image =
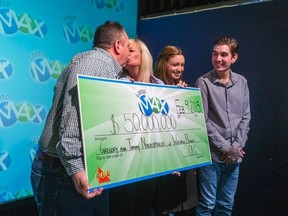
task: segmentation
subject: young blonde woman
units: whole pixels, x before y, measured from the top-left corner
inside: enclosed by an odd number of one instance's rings
[[[157,179],[156,178],[143,181],[132,183],[122,186],[110,189],[109,193],[110,193],[109,205],[110,209],[110,216],[117,216],[121,215],[134,216],[150,216],[152,215],[154,200],[154,196],[157,183]],[[137,39],[130,39],[129,50],[130,54],[127,62],[123,72],[119,75],[118,79],[125,80],[141,82],[149,83],[164,84],[160,79],[156,78],[153,74],[153,59],[148,48],[141,40]]]
[[[118,78],[124,80],[128,80],[141,82],[150,83],[165,84],[160,79],[156,78],[153,74],[153,59],[151,54],[149,50],[145,44],[139,39],[130,39],[129,42],[130,42],[129,49],[130,55],[128,58],[128,60],[124,70],[119,76]]]
[[[187,86],[187,83],[182,80],[183,72],[184,72],[185,58],[181,49],[175,46],[167,46],[162,49],[158,55],[154,70],[154,74],[167,85],[172,85]]]
[[[156,216],[161,215],[168,215],[171,211],[174,216],[180,215],[183,216],[191,216],[195,215],[195,207],[198,201],[197,191],[196,174],[195,170],[190,170],[179,173],[175,173],[178,175],[168,175],[160,177],[156,180],[158,180],[155,198],[154,211],[156,212]],[[185,60],[184,54],[180,48],[175,46],[167,46],[162,49],[158,55],[157,60],[155,64],[154,70],[154,74],[166,84],[169,85],[176,85],[184,87],[188,86],[188,83],[184,82],[182,78],[184,70]]]

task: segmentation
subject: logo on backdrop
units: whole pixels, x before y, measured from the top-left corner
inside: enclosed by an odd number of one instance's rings
[[[36,36],[40,38],[42,38],[46,36],[48,30],[47,25],[44,21],[37,19],[33,18],[30,14],[24,13],[17,15],[14,11],[9,8],[1,8],[0,11],[0,33],[6,34],[7,35],[14,34],[20,32],[24,34],[27,34]]]
[[[27,189],[21,189],[23,190],[19,190],[19,191],[15,193],[15,197],[17,198],[21,198],[26,197],[33,195],[31,191]]]
[[[12,76],[13,72],[13,68],[12,64],[9,60],[1,59],[0,60],[0,80],[3,79],[8,79]]]
[[[50,78],[57,79],[60,75],[63,70],[64,70],[65,66],[63,63],[57,60],[50,61],[47,59],[43,57],[38,57],[34,59],[33,60],[31,64],[31,72],[34,79],[38,82],[44,82],[50,79]]]
[[[0,104],[0,128],[3,127],[8,127],[13,125],[17,123],[17,122],[28,123],[26,122],[40,123],[44,121],[45,121],[46,115],[46,111],[44,107],[40,105],[33,105],[25,102],[18,104],[14,104],[13,102],[9,101],[1,101]]]
[[[4,200],[7,201],[15,199],[15,195],[11,192],[7,191],[8,189],[7,190],[1,193],[0,194],[0,200]]]
[[[92,4],[98,9],[104,9],[102,8],[112,9],[116,11],[117,12],[123,12],[124,10],[124,0],[91,0]]]
[[[6,171],[11,165],[12,159],[11,161],[11,156],[7,153],[9,152],[0,152],[0,172]]]
[[[31,163],[35,157],[38,147],[38,144],[34,144],[31,148],[29,152],[29,156]]]
[[[89,42],[93,41],[94,34],[93,30],[90,26],[82,24],[80,25],[77,23],[71,20],[65,22],[63,29],[64,36],[67,42],[72,43],[76,43],[80,41],[85,42]]]

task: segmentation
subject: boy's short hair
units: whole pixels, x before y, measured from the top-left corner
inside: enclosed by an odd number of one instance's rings
[[[239,48],[239,44],[236,40],[236,39],[230,36],[229,36],[223,35],[225,36],[221,36],[216,39],[214,43],[214,47],[216,45],[228,45],[230,49],[232,55],[238,54]]]

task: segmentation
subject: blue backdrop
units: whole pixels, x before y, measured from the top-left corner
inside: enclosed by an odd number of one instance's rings
[[[93,41],[94,32],[97,26],[108,20],[119,21],[126,29],[130,37],[136,37],[137,9],[137,0],[61,0],[44,0],[40,2],[35,0],[9,1],[0,1],[0,130],[0,204],[27,197],[32,195],[30,180],[31,163],[34,157],[39,137],[42,131],[47,114],[51,105],[55,81],[65,66],[76,53],[91,49]]]
[[[288,174],[287,170],[288,164],[288,86],[288,75],[287,71],[288,65],[288,44],[287,40],[288,32],[288,0],[258,1],[259,3],[242,5],[195,12],[179,15],[167,16],[151,19],[142,19],[138,24],[138,36],[145,41],[155,59],[164,45],[176,45],[184,49],[185,61],[184,79],[190,81],[193,86],[198,77],[212,69],[211,55],[215,38],[223,34],[233,35],[240,43],[239,57],[237,61],[232,67],[234,71],[243,75],[247,78],[250,91],[250,99],[252,116],[249,137],[245,150],[246,154],[241,165],[239,183],[234,206],[233,216],[257,216],[288,215],[287,201],[288,183]]]

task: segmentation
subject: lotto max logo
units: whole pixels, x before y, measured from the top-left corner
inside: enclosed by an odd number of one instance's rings
[[[34,79],[38,82],[44,82],[48,80],[52,77],[52,78],[57,79],[60,75],[63,70],[64,70],[65,66],[63,63],[57,60],[49,61],[48,59],[41,57],[34,59],[32,63],[31,64],[31,72]]]
[[[11,156],[7,153],[9,152],[0,152],[0,172],[4,172],[5,171],[11,166],[11,161],[12,163]]]
[[[31,163],[35,157],[37,149],[38,149],[38,144],[34,144],[30,150],[29,152],[29,156]]]
[[[78,25],[76,22],[72,21],[67,21],[64,26],[63,33],[64,31],[64,36],[67,42],[72,43],[76,43],[80,41],[85,42],[89,42],[93,41],[94,34],[92,28],[86,25]]]
[[[18,191],[15,193],[15,198],[18,198],[16,199],[21,198],[27,197],[32,195],[32,191],[27,189],[22,189]]]
[[[104,9],[102,8],[112,9],[116,11],[117,12],[123,12],[124,10],[124,0],[91,0],[93,5],[98,9]]]
[[[8,127],[16,123],[17,121],[17,110],[15,104],[10,101],[5,101],[0,103],[0,127]]]
[[[7,60],[1,59],[0,60],[0,79],[8,79],[12,76],[13,72],[13,67],[11,62]]]
[[[149,98],[144,94],[139,97],[139,100],[138,104],[140,112],[148,116],[149,116],[153,113],[160,113],[164,115],[167,115],[169,111],[169,107],[168,103],[164,100],[160,100],[159,98],[155,97]]]
[[[4,101],[0,103],[0,128],[3,127],[8,127],[13,125],[17,123],[17,122],[21,122],[25,123],[27,122],[40,123],[44,121],[46,117],[46,113],[47,113],[44,107],[39,105],[34,106],[28,103],[24,102],[16,105],[10,101]]]
[[[12,192],[6,191],[2,192],[0,194],[0,204],[3,200],[4,201],[14,200],[15,198],[15,196]]]
[[[6,34],[13,34],[19,32],[26,34],[31,34],[36,36],[42,38],[46,35],[48,30],[47,25],[44,21],[37,19],[35,19],[30,15],[26,13],[21,14],[17,15],[14,11],[8,8],[4,8],[0,9],[0,32]]]

